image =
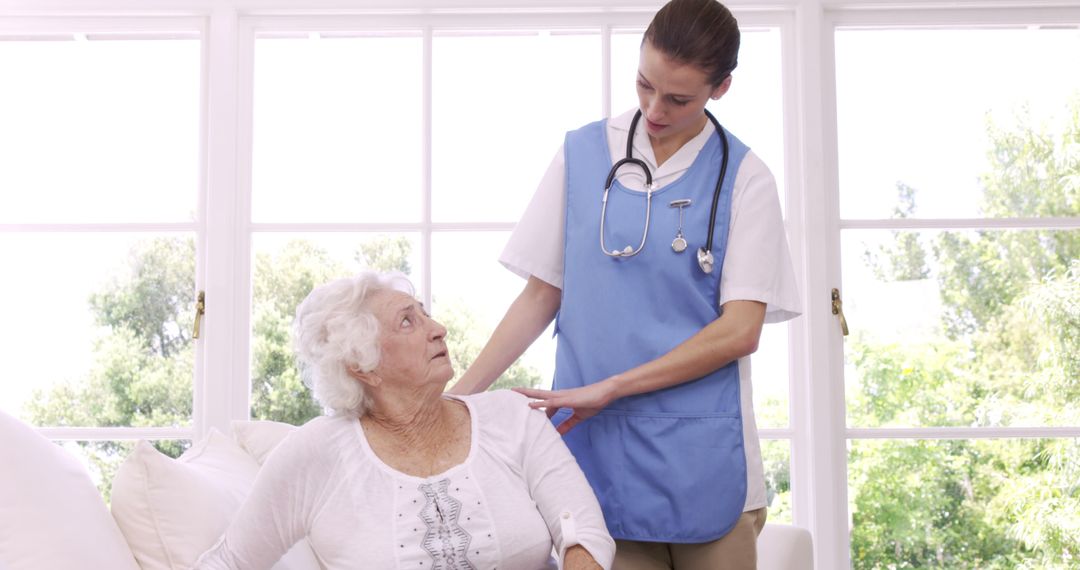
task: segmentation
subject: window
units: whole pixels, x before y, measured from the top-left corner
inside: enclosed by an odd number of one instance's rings
[[[1077,425],[1076,312],[1080,234],[1074,227],[1080,208],[1072,179],[1078,175],[1075,150],[1080,132],[1080,74],[1062,71],[1054,58],[1080,49],[1078,29],[1026,27],[838,29],[835,36],[841,244],[844,306],[851,333],[845,342],[845,373],[849,438],[848,470],[852,560],[854,568],[947,566],[968,567],[986,563],[1057,568],[1074,548],[1067,526],[1075,523],[1075,465],[1080,456],[1076,438],[1056,438],[1052,428]],[[1056,218],[1072,218],[1068,230]]]
[[[124,439],[151,438],[165,451],[179,454],[192,432],[196,346],[193,340],[197,257],[196,244],[199,239],[201,52],[199,27],[180,21],[163,30],[142,22],[116,21],[33,29],[18,35],[0,34],[0,75],[5,78],[0,97],[0,232],[1,297],[6,299],[5,324],[0,330],[5,377],[0,384],[0,409],[80,448],[106,485],[125,454]]]

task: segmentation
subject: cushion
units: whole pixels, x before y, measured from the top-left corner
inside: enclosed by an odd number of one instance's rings
[[[7,570],[34,570],[58,568],[105,568],[121,570],[138,570],[135,560],[84,466],[72,454],[40,435],[29,426],[0,411],[0,457],[6,458],[0,472],[0,568]]]
[[[142,570],[188,570],[201,554],[217,542],[250,489],[260,466],[239,444],[212,429],[209,435],[175,460],[161,453],[146,441],[140,441],[118,471],[113,481],[112,504],[113,514]],[[313,570],[320,568],[306,541],[301,541],[275,566],[273,570]]]
[[[757,541],[758,553],[758,570],[812,570],[814,557],[812,539],[808,530],[793,525],[766,523]]]
[[[234,421],[231,426],[234,439],[244,449],[261,465],[279,443],[289,434],[298,428],[290,424],[272,421]]]

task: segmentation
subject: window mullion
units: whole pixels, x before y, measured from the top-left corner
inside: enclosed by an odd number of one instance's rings
[[[804,316],[793,332],[798,360],[792,359],[796,366],[803,366],[809,373],[798,376],[792,390],[792,401],[806,404],[793,406],[792,428],[798,434],[792,445],[792,491],[796,524],[810,528],[815,540],[815,568],[850,568],[846,484],[845,399],[844,395],[842,337],[829,309],[828,291],[839,283],[839,241],[835,154],[829,150],[835,148],[835,90],[831,83],[834,73],[831,61],[833,50],[831,22],[825,18],[821,1],[806,1],[796,12],[796,51],[792,55],[797,70],[796,89],[800,96],[796,161],[803,185],[801,209],[790,209],[789,219],[804,230],[803,239],[792,240],[797,267],[804,279]]]
[[[154,440],[170,439],[177,440],[193,439],[191,428],[140,427],[49,427],[47,428],[38,428],[38,433],[51,440],[58,441],[132,441],[141,439]]]
[[[422,84],[422,92],[421,127],[423,131],[421,147],[421,167],[423,171],[421,177],[421,233],[420,237],[421,251],[421,284],[425,306],[432,307],[432,263],[431,259],[432,243],[432,129],[433,51],[433,31],[431,25],[423,27]]]
[[[906,439],[937,440],[960,439],[966,440],[983,439],[1034,438],[1073,438],[1080,437],[1080,426],[1035,426],[1031,427],[995,426],[960,427],[949,426],[943,427],[881,428],[850,428],[846,430],[848,439]]]
[[[195,415],[196,437],[202,437],[211,427],[226,431],[231,420],[249,418],[249,344],[250,235],[248,230],[250,215],[247,206],[250,201],[249,169],[240,163],[250,164],[250,151],[240,151],[244,137],[241,125],[249,126],[251,121],[237,118],[250,116],[252,62],[250,29],[240,29],[237,10],[222,6],[211,13],[205,47],[205,114],[206,118],[205,159],[207,193],[206,212],[205,286],[207,311],[201,340],[204,357],[203,366],[195,387]]]

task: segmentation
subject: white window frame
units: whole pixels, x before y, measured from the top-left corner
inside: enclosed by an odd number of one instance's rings
[[[1080,437],[1080,426],[1050,427],[988,427],[848,428],[846,422],[843,339],[829,303],[832,287],[841,288],[840,242],[842,230],[859,229],[916,230],[1003,229],[1080,230],[1080,218],[956,218],[842,219],[840,212],[835,53],[835,31],[844,28],[1014,28],[1032,25],[1051,25],[1063,22],[1080,23],[1080,2],[1051,2],[1037,8],[1021,2],[959,2],[947,7],[930,2],[906,2],[899,5],[873,0],[854,2],[829,2],[822,5],[820,49],[821,106],[821,139],[819,203],[801,210],[808,221],[807,239],[817,236],[824,241],[808,249],[808,254],[819,260],[806,271],[811,295],[811,311],[806,322],[811,354],[826,356],[810,359],[813,386],[809,409],[817,418],[807,418],[807,435],[815,439],[804,446],[821,459],[821,464],[809,461],[814,513],[810,526],[814,530],[816,566],[820,568],[846,568],[851,566],[846,465],[848,443],[855,440],[876,439],[917,440]]]
[[[423,219],[417,224],[253,224],[251,220],[251,102],[254,36],[263,27],[320,30],[396,27],[425,30],[424,68],[430,79],[432,28],[599,27],[603,36],[603,111],[610,115],[610,33],[613,28],[643,27],[663,0],[166,0],[148,5],[142,0],[0,0],[0,32],[63,32],[102,30],[199,29],[203,39],[202,168],[197,221],[197,287],[207,292],[207,313],[196,357],[193,428],[48,428],[40,431],[53,439],[199,438],[213,428],[228,430],[231,421],[249,418],[250,379],[251,236],[253,231],[419,231],[421,238],[420,288],[430,296],[431,232],[450,230],[508,230],[513,223],[433,223],[430,214],[430,135],[424,145]],[[843,340],[829,304],[829,291],[840,284],[840,234],[843,229],[954,229],[975,228],[1080,229],[1080,219],[961,219],[843,220],[839,213],[834,42],[835,29],[847,26],[996,26],[1035,22],[1080,22],[1080,0],[1042,0],[1036,8],[1021,0],[736,0],[728,2],[743,27],[778,27],[781,33],[787,228],[806,313],[789,327],[789,427],[760,430],[763,439],[789,439],[794,523],[812,530],[816,568],[850,568],[846,460],[849,439],[908,438],[1079,437],[1080,426],[1035,428],[942,428],[876,429],[847,427],[843,375]],[[0,231],[110,231],[178,229],[172,224],[6,224]],[[430,134],[431,90],[425,82],[423,125]]]
[[[20,15],[4,18],[6,4],[0,4],[0,36],[42,37],[46,42],[58,37],[72,37],[97,35],[106,36],[130,37],[146,34],[147,38],[164,37],[190,37],[196,42],[207,36],[207,19],[196,16],[116,15],[105,16],[93,14],[74,15],[64,14],[46,17]],[[207,186],[201,183],[197,189],[196,206],[197,219],[189,222],[27,223],[0,223],[0,233],[47,233],[192,232],[196,243],[196,271],[194,287],[201,291],[206,271],[203,255],[207,235],[206,210]],[[198,410],[193,408],[191,427],[67,427],[39,428],[39,432],[52,440],[89,441],[154,439],[193,439],[203,432],[197,422]],[[193,371],[194,390],[198,393],[204,361],[204,351],[196,345]],[[200,151],[204,144],[206,128],[205,105],[201,103],[199,138]],[[206,76],[204,64],[200,88],[205,101]],[[204,160],[200,160],[199,173],[204,171]],[[202,60],[207,59],[203,51]]]

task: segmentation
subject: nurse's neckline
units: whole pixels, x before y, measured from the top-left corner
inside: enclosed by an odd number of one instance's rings
[[[686,144],[700,134],[709,121],[703,110],[697,128],[685,128],[681,133],[676,133],[665,138],[666,140],[661,140],[646,132],[650,144],[653,151],[655,161],[658,168],[665,162],[673,156]],[[677,144],[669,142],[671,139],[680,140]]]

